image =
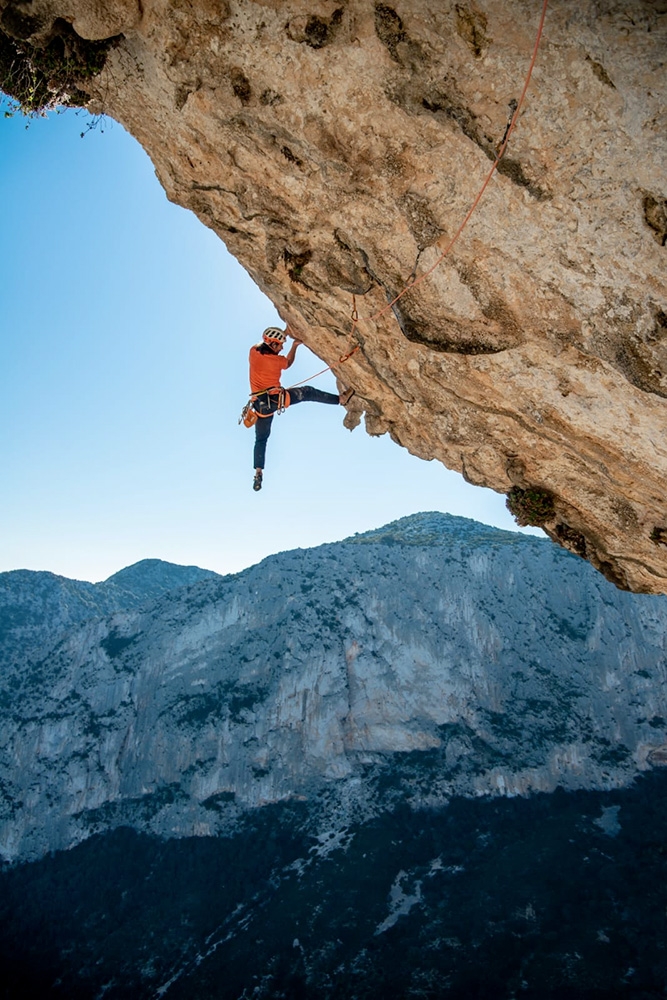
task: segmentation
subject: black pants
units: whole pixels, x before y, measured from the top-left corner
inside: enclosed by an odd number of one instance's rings
[[[253,407],[260,415],[255,425],[254,468],[264,469],[266,447],[275,413],[278,407],[278,395],[263,394],[254,402]],[[328,404],[338,404],[340,399],[338,395],[319,390],[311,386],[301,386],[289,390],[290,406],[305,401],[313,401]]]

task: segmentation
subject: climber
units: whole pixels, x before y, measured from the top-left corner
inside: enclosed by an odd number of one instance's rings
[[[284,389],[280,385],[281,373],[293,364],[297,349],[301,342],[290,330],[289,325],[285,331],[270,326],[262,333],[262,342],[252,347],[249,356],[252,408],[258,416],[255,427],[254,466],[255,470],[253,489],[257,491],[261,490],[265,458],[266,444],[271,431],[273,415],[291,405],[306,401],[345,405],[354,394],[354,390],[350,389],[340,395],[323,391],[307,385]],[[286,356],[281,355],[287,335],[293,338],[292,346]]]

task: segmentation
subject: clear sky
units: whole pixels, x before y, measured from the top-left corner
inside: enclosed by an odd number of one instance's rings
[[[253,431],[236,424],[247,395],[247,353],[265,326],[279,321],[276,312],[217,237],[188,212],[168,202],[144,151],[119,125],[109,120],[80,137],[88,120],[84,114],[71,111],[44,119],[0,118],[0,181],[3,193],[0,242],[0,571],[28,567],[95,582],[142,558],[155,557],[223,572],[236,571],[274,552],[336,540],[421,510],[441,510],[516,530],[501,495],[470,486],[438,463],[420,461],[385,438],[369,438],[362,426],[352,433],[342,427],[343,410],[306,403],[275,419],[268,447],[264,490],[251,491]],[[289,381],[304,379],[323,365],[302,346]],[[329,374],[317,380],[318,387],[336,391]]]

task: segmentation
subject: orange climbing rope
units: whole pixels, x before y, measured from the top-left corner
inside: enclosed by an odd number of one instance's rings
[[[449,253],[460,237],[481,200],[506,150],[523,105],[535,65],[540,44],[549,0],[543,0],[542,10],[531,59],[520,98],[512,113],[503,139],[497,151],[496,158],[468,212],[458,229],[446,247],[436,260],[423,274],[409,281],[403,289],[387,304],[366,319],[367,323],[376,321],[392,308],[403,296],[416,287],[435,271]],[[352,323],[349,336],[350,343],[360,320],[356,304],[356,297],[353,293]],[[326,368],[288,388],[293,388],[320,376],[331,369],[331,365]],[[342,364],[361,348],[358,344],[338,359],[338,363]]]
[[[503,140],[497,151],[496,158],[483,183],[472,205],[460,226],[444,250],[432,265],[423,274],[409,282],[390,302],[370,317],[367,321],[373,321],[378,319],[390,309],[409,291],[413,289],[428,277],[440,264],[448,254],[458,240],[478,205],[506,150],[524,101],[532,75],[536,60],[542,35],[549,0],[543,0],[542,11],[532,55],[521,96],[512,114]]]

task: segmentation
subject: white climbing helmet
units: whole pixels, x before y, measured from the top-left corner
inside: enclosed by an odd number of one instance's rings
[[[283,344],[286,339],[286,332],[274,327],[270,327],[265,329],[262,335],[262,339],[266,344],[276,343]]]

